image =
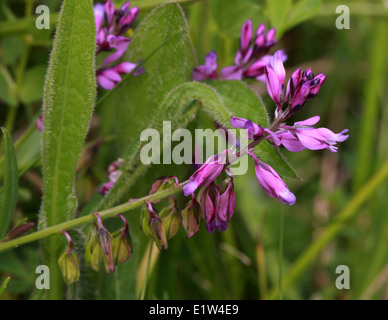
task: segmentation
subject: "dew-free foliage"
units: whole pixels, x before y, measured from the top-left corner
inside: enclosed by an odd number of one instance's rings
[[[92,1],[64,0],[57,27],[44,90],[43,110],[42,161],[44,192],[43,201],[40,217],[40,228],[45,228],[73,218],[77,205],[77,199],[74,190],[74,180],[76,167],[89,126],[95,98],[95,73],[94,69],[95,29]],[[61,298],[62,279],[58,271],[57,260],[63,244],[58,235],[45,239],[42,243],[44,250],[45,262],[50,268],[52,284],[48,294],[49,298]]]
[[[18,184],[18,167],[15,150],[13,143],[12,138],[8,131],[3,127],[2,130],[5,142],[5,159],[4,182],[4,188],[0,194],[0,240],[2,240],[6,234],[10,225],[15,209],[17,200]]]

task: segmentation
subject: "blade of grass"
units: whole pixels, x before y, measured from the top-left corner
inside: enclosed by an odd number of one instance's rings
[[[386,67],[386,33],[387,25],[385,21],[381,21],[374,30],[375,30],[373,42],[371,46],[370,57],[371,64],[370,69],[371,70],[365,88],[365,98],[361,118],[361,127],[359,131],[359,139],[357,151],[357,159],[354,176],[354,190],[358,190],[372,173],[375,157],[374,150],[378,132],[377,127],[379,119],[379,109],[380,103],[379,98],[382,93]]]

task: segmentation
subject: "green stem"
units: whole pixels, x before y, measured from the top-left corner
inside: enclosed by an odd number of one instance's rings
[[[62,230],[68,230],[87,223],[91,223],[95,221],[95,217],[92,213],[91,214],[64,222],[33,233],[7,242],[0,242],[0,252],[12,248],[48,237],[61,231]],[[151,201],[151,202],[163,199],[178,192],[182,191],[183,187],[188,181],[186,181],[175,187],[138,199],[129,201],[125,203],[109,209],[105,210],[99,212],[101,219],[107,219],[142,206],[147,201]]]
[[[284,290],[291,286],[303,273],[319,254],[324,247],[326,247],[343,228],[346,222],[357,215],[359,209],[375,192],[378,187],[388,178],[388,160],[353,197],[337,216],[334,222],[327,226],[324,230],[321,236],[308,246],[295,262],[289,272],[285,276],[283,284],[283,290]],[[269,299],[276,299],[279,293],[276,287],[268,296]]]
[[[11,278],[12,277],[7,277],[1,285],[0,288],[0,300],[5,290],[6,289],[9,282]]]
[[[282,269],[283,261],[283,240],[284,220],[284,214],[283,207],[280,211],[279,231],[279,254],[278,258],[279,268],[279,293],[278,298],[279,300],[283,300],[283,267]]]
[[[147,268],[145,277],[142,289],[140,300],[144,300],[145,298],[146,290],[148,282],[149,275],[149,271],[151,262],[152,254],[153,245],[153,241],[151,239],[150,244],[149,255],[148,257]]]

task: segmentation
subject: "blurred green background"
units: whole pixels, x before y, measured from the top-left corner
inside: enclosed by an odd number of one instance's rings
[[[315,74],[324,73],[327,78],[317,97],[306,105],[293,120],[298,121],[316,115],[321,115],[320,125],[337,132],[349,128],[350,138],[339,146],[339,152],[334,154],[326,150],[285,154],[299,175],[301,180],[286,179],[286,183],[298,199],[293,207],[284,206],[261,190],[256,180],[253,165],[248,173],[235,179],[237,208],[226,232],[207,233],[204,227],[192,239],[186,239],[183,229],[169,243],[169,249],[159,253],[154,249],[146,293],[148,299],[388,299],[388,217],[387,212],[388,106],[383,94],[387,88],[388,24],[388,6],[381,1],[251,0],[205,0],[183,3],[199,64],[204,63],[204,56],[212,50],[217,51],[219,67],[231,65],[238,47],[241,25],[250,18],[255,28],[262,22],[277,28],[279,42],[275,49],[284,49],[289,57],[285,64],[288,78],[297,67],[312,68]],[[0,125],[6,127],[16,140],[27,130],[34,130],[35,121],[40,113],[43,85],[54,29],[43,31],[35,29],[34,9],[39,3],[50,6],[53,26],[61,1],[0,0]],[[18,161],[21,174],[18,205],[14,225],[25,219],[36,222],[41,198],[41,182],[39,162],[40,141],[39,132],[35,131],[18,144]],[[36,266],[40,264],[40,254],[37,242],[0,254],[0,281],[10,274],[11,280],[2,299],[28,299],[34,289]],[[105,179],[104,173],[109,163],[121,154],[113,144],[104,143],[96,154],[85,148],[85,163],[79,171],[77,184],[81,207],[85,205],[95,190]],[[152,183],[158,176],[178,172],[182,181],[193,171],[190,167],[157,166],[140,180],[131,194],[134,198],[147,194]],[[92,145],[102,132],[107,133],[114,124],[106,120],[101,127],[102,119],[110,119],[109,109],[97,109],[87,144]],[[134,286],[133,276],[143,280],[147,268],[148,254],[143,250],[136,260],[144,262],[139,269],[130,261],[118,268],[128,274],[126,285]],[[336,267],[344,264],[350,269],[350,290],[336,289]],[[336,29],[337,5],[347,5],[350,10],[350,29]],[[110,298],[109,284],[115,281],[115,275],[101,275],[97,287],[101,289],[94,298]],[[272,102],[265,94],[265,84],[250,81],[250,85],[262,95],[270,115],[274,112]],[[139,229],[139,211],[131,215],[131,232]],[[210,123],[205,114],[200,116],[198,125]],[[139,23],[150,10],[140,10]],[[135,237],[134,243],[148,239]],[[115,298],[135,298],[131,294]]]

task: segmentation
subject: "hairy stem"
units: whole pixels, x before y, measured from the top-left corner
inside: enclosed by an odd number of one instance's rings
[[[9,241],[0,243],[0,252],[12,248],[48,237],[61,231],[62,230],[68,230],[85,224],[94,222],[96,218],[92,213],[88,215],[71,220],[43,229],[28,235]],[[102,220],[113,217],[117,215],[137,208],[143,205],[147,201],[151,201],[151,202],[163,199],[178,192],[182,191],[183,187],[188,181],[186,181],[172,188],[159,192],[134,200],[130,200],[125,203],[109,209],[98,212]]]

